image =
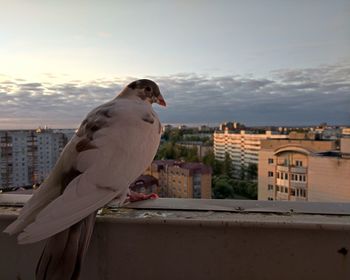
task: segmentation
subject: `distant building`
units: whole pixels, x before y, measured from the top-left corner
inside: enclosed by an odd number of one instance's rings
[[[219,130],[223,131],[226,130],[231,130],[244,129],[245,127],[244,125],[238,122],[224,122],[219,125]]]
[[[216,131],[214,134],[214,149],[215,159],[223,161],[225,158],[225,154],[228,153],[232,161],[233,169],[236,174],[233,175],[238,176],[242,166],[248,167],[251,164],[258,164],[258,160],[260,145],[261,140],[268,139],[285,139],[289,137],[286,135],[272,133],[271,131],[267,131],[263,134],[259,133],[255,133],[252,131],[243,131],[235,132],[226,130],[224,131]]]
[[[336,141],[300,140],[268,140],[262,141],[261,151],[260,149],[258,172],[259,176],[258,187],[258,200],[281,200],[304,201],[333,202],[350,202],[350,138],[341,138],[341,150],[336,151]]]
[[[191,141],[191,139],[197,138],[199,140],[207,139],[211,139],[213,138],[213,134],[211,133],[190,133],[186,134],[183,134],[183,138],[186,142],[187,140]]]
[[[49,173],[55,164],[60,154],[67,142],[67,139],[63,133],[57,132],[47,129],[39,129],[37,130],[16,130],[0,131],[0,187],[2,188],[26,186],[42,182]]]
[[[350,128],[342,128],[341,133],[343,136],[350,136]]]
[[[181,141],[183,142],[178,142],[177,145],[188,148],[194,148],[198,151],[197,152],[198,159],[201,159],[209,153],[213,151],[213,147],[210,145],[206,145],[202,143],[204,142],[198,141]]]
[[[68,141],[72,140],[71,139],[75,134],[77,130],[78,129],[52,129],[52,132],[55,133],[63,133]]]
[[[319,140],[318,134],[317,134],[314,132],[301,132],[291,131],[289,134],[289,139],[300,140]]]
[[[172,130],[173,126],[168,124],[169,125],[164,125],[163,128],[163,132],[167,132],[171,130]]]
[[[196,163],[178,162],[174,160],[155,160],[146,171],[144,175],[150,175],[154,177],[158,180],[158,193],[160,197],[190,198],[205,198],[207,199],[211,198],[211,177],[212,171],[210,167],[201,163]]]
[[[198,128],[199,131],[202,132],[208,132],[212,131],[212,128],[208,127],[210,126],[204,125],[200,125]]]

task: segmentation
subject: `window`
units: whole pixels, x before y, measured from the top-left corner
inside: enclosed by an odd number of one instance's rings
[[[285,173],[285,180],[288,180],[288,175],[289,174]]]
[[[298,166],[302,167],[303,165],[302,166],[302,161],[298,160],[296,160],[296,166]]]
[[[268,164],[273,164],[274,162],[273,158],[268,158]]]
[[[276,191],[279,191],[279,186],[276,186]]]
[[[277,172],[276,175],[278,179],[280,178],[279,174],[281,173]]]
[[[268,190],[273,190],[273,185],[269,184],[268,185]]]
[[[268,171],[268,177],[273,177],[273,172],[272,171]]]

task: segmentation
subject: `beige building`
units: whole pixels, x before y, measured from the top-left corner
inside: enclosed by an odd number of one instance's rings
[[[335,141],[297,140],[266,140],[262,142],[259,158],[258,175],[259,179],[258,184],[258,200],[281,200],[327,202],[350,202],[350,138],[341,138],[341,149],[336,151],[336,145]]]
[[[150,175],[154,177],[158,180],[158,188],[157,192],[160,197],[190,198],[200,198],[211,199],[211,177],[212,171],[210,167],[201,163],[195,163],[179,162],[172,160],[155,160],[146,171],[144,175]]]
[[[228,130],[223,131],[216,131],[214,134],[214,153],[217,160],[225,160],[225,153],[229,154],[232,161],[233,167],[236,172],[239,171],[242,165],[247,167],[251,164],[258,164],[258,160],[261,140],[270,139],[287,139],[289,135],[275,134],[270,131],[266,131],[266,133],[262,134],[254,133],[250,131],[246,131],[242,130],[240,132],[236,132]]]

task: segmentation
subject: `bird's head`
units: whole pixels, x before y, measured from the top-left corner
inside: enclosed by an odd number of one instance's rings
[[[137,97],[141,99],[150,103],[151,104],[156,103],[162,106],[166,106],[165,100],[164,99],[160,92],[159,88],[157,84],[151,80],[145,79],[141,79],[135,81],[131,83],[121,92],[120,97],[128,97],[130,98]]]

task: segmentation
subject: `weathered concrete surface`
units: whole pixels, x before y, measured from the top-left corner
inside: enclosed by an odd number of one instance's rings
[[[137,279],[167,280],[188,279],[214,280],[221,279],[285,279],[350,279],[350,219],[348,215],[275,214],[261,213],[237,213],[210,211],[143,209],[124,209],[108,210],[98,218],[81,279],[126,279],[130,280]],[[44,243],[18,246],[14,238],[0,233],[0,279],[34,279],[33,274]],[[16,214],[13,208],[0,208],[0,231],[14,219]],[[147,201],[147,208],[152,208]],[[143,208],[139,203],[137,208]]]

